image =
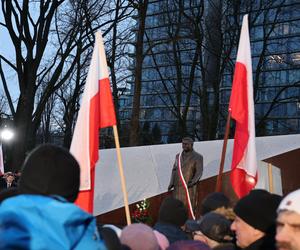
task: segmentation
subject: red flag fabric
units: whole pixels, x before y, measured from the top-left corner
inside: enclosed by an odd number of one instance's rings
[[[248,26],[248,15],[244,15],[238,50],[232,89],[229,106],[229,111],[232,117],[236,122],[231,170],[231,182],[234,190],[238,197],[242,197],[249,193],[251,189],[253,189],[257,181],[257,163],[256,158],[255,135],[254,103],[253,100],[253,88],[252,71],[251,54],[249,33]]]
[[[71,144],[70,151],[80,164],[81,171],[80,190],[79,195],[75,203],[80,207],[89,213],[93,213],[94,189],[95,165],[99,157],[99,129],[110,126],[116,125],[116,120],[114,106],[110,86],[109,77],[105,53],[101,32],[97,32],[96,36],[94,49],[82,99],[80,108]]]

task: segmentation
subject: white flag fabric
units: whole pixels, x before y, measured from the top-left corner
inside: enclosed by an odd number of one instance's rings
[[[110,86],[109,77],[103,41],[100,30],[95,35],[95,43],[91,61],[80,108],[71,144],[70,151],[78,161],[81,169],[80,182],[80,189],[81,191],[76,202],[80,207],[89,212],[93,212],[94,177],[96,161],[98,161],[99,143],[99,129],[110,126],[116,125],[116,121],[113,101]]]
[[[4,164],[3,155],[2,144],[0,144],[0,174],[4,174],[5,173],[4,170]]]
[[[244,15],[239,44],[235,69],[232,89],[229,106],[229,111],[232,117],[236,122],[236,126],[234,140],[234,145],[231,170],[231,181],[234,190],[239,197],[246,196],[255,185],[257,181],[257,165],[255,141],[255,125],[254,110],[253,91],[252,68],[251,53],[248,23],[248,15]]]

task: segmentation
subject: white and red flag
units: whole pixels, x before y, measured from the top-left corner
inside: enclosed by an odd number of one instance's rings
[[[257,166],[255,140],[255,123],[254,112],[253,91],[252,68],[250,42],[248,24],[248,15],[244,15],[238,50],[233,82],[229,106],[229,111],[231,116],[236,122],[231,170],[231,182],[234,190],[238,197],[242,197],[249,193],[251,189],[253,189],[257,181]]]
[[[80,182],[80,190],[79,195],[75,203],[87,212],[93,213],[94,191],[95,165],[97,163],[99,156],[99,129],[111,126],[116,125],[116,120],[114,106],[110,86],[109,77],[103,41],[101,33],[98,31],[95,36],[95,43],[91,61],[79,112],[71,144],[70,151],[78,161],[81,169]]]
[[[0,144],[0,176],[4,174],[5,173],[4,170],[4,166],[3,155],[2,144]]]

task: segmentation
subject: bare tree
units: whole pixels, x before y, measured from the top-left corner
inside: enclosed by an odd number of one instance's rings
[[[79,100],[81,94],[83,90],[83,88],[87,74],[87,61],[91,58],[85,54],[88,53],[81,53],[83,59],[79,58],[77,60],[77,64],[74,72],[70,78],[68,83],[65,84],[56,92],[59,102],[54,119],[55,119],[56,123],[62,132],[63,136],[63,147],[69,148],[71,144],[72,137],[72,133],[74,128],[77,115],[80,107]]]
[[[55,95],[54,94],[49,97],[44,109],[44,110],[41,116],[41,121],[39,129],[37,131],[37,135],[39,142],[46,143],[50,143],[51,141],[51,133],[53,129],[52,126],[52,121],[53,111],[55,107],[56,101]],[[40,98],[40,96],[38,92],[37,94],[37,98]]]
[[[273,111],[280,107],[284,107],[288,102],[297,100],[299,95],[297,89],[299,90],[300,85],[298,79],[293,82],[284,82],[280,81],[279,84],[275,74],[270,72],[280,67],[282,69],[284,68],[297,67],[295,61],[291,60],[289,53],[290,49],[288,46],[288,39],[273,39],[274,35],[281,36],[277,30],[282,27],[282,19],[285,14],[284,10],[288,1],[282,0],[268,2],[262,3],[258,6],[256,6],[254,1],[251,5],[262,9],[251,16],[251,28],[256,29],[260,28],[260,32],[251,32],[254,34],[260,34],[255,36],[254,56],[256,64],[253,75],[254,85],[254,94],[256,105],[259,108],[259,103],[264,102],[265,109],[263,111],[258,108],[256,112],[256,118],[257,122],[256,127],[256,135],[265,135],[269,133],[266,129],[266,124],[272,116]],[[287,50],[282,54],[277,49],[283,47]],[[272,94],[266,90],[273,88]],[[256,51],[258,47],[261,51]],[[277,50],[273,51],[276,46]],[[273,78],[272,82],[269,81]],[[291,92],[293,94],[287,94]]]
[[[111,81],[113,92],[114,104],[116,113],[117,123],[117,127],[120,128],[119,111],[119,97],[122,93],[121,89],[126,85],[126,80],[131,76],[131,72],[128,70],[129,66],[129,61],[128,57],[129,49],[129,40],[131,39],[132,33],[128,27],[130,22],[129,20],[134,10],[131,5],[131,4],[126,1],[116,0],[113,6],[111,6],[114,10],[113,16],[114,24],[111,31],[107,34],[106,38],[106,42],[107,62],[110,69],[110,73]]]
[[[200,139],[214,139],[216,135],[219,116],[219,91],[223,72],[230,59],[230,53],[234,43],[227,44],[223,42],[225,35],[232,27],[223,28],[223,23],[225,22],[226,12],[220,1],[200,1],[195,5],[194,1],[175,1],[165,1],[163,18],[163,22],[168,30],[164,43],[164,50],[168,52],[163,55],[163,50],[159,51],[159,48],[154,48],[151,53],[153,64],[161,82],[152,88],[177,120],[175,127],[171,128],[176,135],[175,141],[187,134],[191,136],[196,136]],[[194,113],[201,113],[200,120],[195,123],[193,128],[188,124],[189,114],[195,119]],[[165,64],[169,66],[168,71],[174,72],[168,76],[164,71]],[[170,11],[169,6],[174,6],[174,10]],[[163,88],[159,88],[160,83]],[[195,97],[199,101],[195,102]]]
[[[19,137],[18,146],[14,147],[14,154],[13,169],[20,166],[27,148],[31,143],[33,135],[32,115],[34,108],[35,95],[38,87],[37,82],[38,75],[42,73],[39,69],[46,48],[51,25],[55,12],[64,1],[46,1],[40,4],[39,13],[39,18],[35,21],[29,10],[30,1],[23,1],[22,7],[18,1],[3,1],[2,3],[2,10],[5,22],[1,25],[6,28],[11,38],[15,50],[16,58],[15,63],[13,63],[1,54],[1,59],[11,67],[16,72],[19,84],[20,95],[16,110],[12,104],[10,93],[6,92],[7,97],[15,123],[15,127]],[[2,80],[4,85],[7,83]]]
[[[227,38],[223,41],[227,44],[230,39],[236,48],[240,28],[241,12],[249,13],[249,20],[250,36],[252,48],[253,74],[254,93],[256,113],[256,133],[258,136],[267,134],[266,125],[272,118],[272,114],[279,106],[283,107],[292,100],[297,100],[297,88],[299,88],[299,81],[289,82],[285,82],[286,80],[279,82],[276,78],[276,71],[279,69],[284,70],[287,66],[296,67],[295,62],[290,57],[288,53],[289,49],[287,46],[289,38],[282,39],[282,34],[276,30],[282,30],[283,22],[287,7],[291,8],[295,3],[290,5],[286,0],[278,0],[274,1],[247,1],[243,2],[233,1],[227,1],[228,11],[232,24],[234,24],[233,29],[226,33],[231,37],[237,37],[234,39]],[[230,84],[223,87],[221,94],[226,95],[228,99],[220,105],[224,105],[224,110],[221,110],[221,115],[219,122],[223,119],[223,125],[225,122],[230,91]],[[234,64],[230,63],[226,68],[226,75],[233,75]],[[231,58],[234,60],[236,56],[236,51],[232,51]],[[284,47],[286,51],[282,54],[277,51]],[[291,90],[295,90],[293,95],[288,94]],[[222,83],[230,82],[228,79]]]
[[[20,94],[16,109],[14,109],[9,91],[5,91],[14,120],[15,128],[18,134],[18,141],[13,153],[14,157],[10,167],[15,168],[19,168],[23,159],[25,152],[35,144],[35,134],[40,125],[42,115],[48,100],[51,95],[62,86],[72,73],[78,58],[82,52],[91,46],[94,31],[100,26],[96,25],[92,27],[88,24],[96,17],[99,18],[97,5],[103,6],[106,1],[75,1],[67,6],[67,2],[56,0],[52,1],[33,2],[26,0],[22,1],[21,6],[19,0],[12,1],[2,0],[2,10],[5,22],[0,25],[6,29],[10,36],[16,53],[15,62],[12,62],[3,55],[0,55],[0,59],[8,65],[16,72],[16,76],[19,84]],[[40,97],[37,103],[35,103],[37,90],[43,86],[44,87]],[[54,18],[58,11],[64,12],[64,20]],[[51,59],[46,60],[46,50],[53,51]],[[1,74],[5,90],[8,90],[3,70]],[[75,49],[80,42],[82,45],[82,49]],[[109,19],[106,24],[112,23]],[[47,85],[44,84],[47,78]],[[34,11],[31,9],[35,7]]]
[[[203,15],[203,3],[201,2],[197,7],[193,6],[193,1],[173,1],[165,1],[160,8],[164,10],[164,14],[158,17],[166,27],[167,31],[162,38],[164,43],[151,50],[151,56],[153,61],[153,65],[157,73],[162,84],[162,89],[157,83],[152,90],[156,92],[159,97],[176,119],[177,123],[173,125],[173,133],[178,137],[175,141],[187,134],[193,136],[187,129],[187,120],[188,114],[191,108],[191,101],[193,92],[197,84],[197,75],[200,75],[197,71],[201,49],[202,40],[203,40],[201,24],[201,19]],[[164,71],[165,64],[171,65],[168,72]],[[169,6],[173,6],[170,12]],[[189,10],[184,6],[190,6]],[[167,51],[163,57],[163,51]],[[195,38],[195,32],[198,36]]]
[[[206,1],[206,8],[204,20],[202,21],[203,29],[203,42],[201,46],[201,57],[199,65],[201,73],[202,84],[201,84],[195,93],[199,98],[200,109],[201,113],[200,120],[200,126],[196,126],[195,132],[198,139],[203,140],[209,140],[216,139],[218,131],[218,126],[220,118],[220,95],[222,87],[222,81],[226,67],[233,65],[230,56],[233,49],[236,44],[237,31],[237,27],[236,19],[231,20],[228,14],[231,9],[233,14],[237,13],[236,6],[239,2],[237,1],[230,4],[223,1],[216,0]]]
[[[133,96],[132,111],[130,123],[130,128],[129,143],[131,146],[138,145],[139,141],[138,137],[139,131],[140,104],[140,100],[142,84],[142,69],[143,61],[145,57],[144,50],[145,23],[147,15],[148,4],[148,0],[132,0],[128,2],[130,2],[132,6],[136,9],[138,21],[137,22],[138,27],[137,29],[136,40],[134,45],[135,49],[135,53],[134,82],[134,89]]]
[[[126,41],[129,32],[125,24],[130,13],[129,5],[124,1],[117,0],[115,1],[108,1],[106,5],[93,6],[93,15],[89,14],[88,29],[92,31],[99,27],[104,35],[106,54],[112,82],[112,86],[115,105],[117,117],[118,117],[118,98],[121,93],[120,89],[124,84],[128,73],[126,61],[126,52],[128,45]],[[85,51],[85,48],[81,42],[78,42],[76,49],[81,50],[80,55],[76,60],[76,66],[74,67],[74,71],[66,82],[56,93],[59,100],[55,117],[53,117],[60,131],[63,135],[63,144],[65,147],[69,147],[72,138],[72,134],[75,122],[80,105],[79,102],[87,74],[89,64],[91,59],[92,47]],[[84,9],[84,16],[91,12],[86,6]],[[91,36],[90,43],[94,44],[94,37]],[[104,134],[100,137],[106,137],[105,131],[100,131]],[[100,17],[102,22],[98,22]]]

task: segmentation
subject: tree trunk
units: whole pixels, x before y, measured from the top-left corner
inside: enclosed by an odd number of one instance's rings
[[[139,128],[140,106],[140,99],[142,86],[141,82],[142,78],[142,66],[144,58],[144,44],[145,24],[146,14],[147,12],[148,0],[143,1],[145,2],[139,4],[138,10],[139,20],[139,27],[137,35],[136,46],[136,51],[134,76],[135,78],[134,85],[133,102],[131,118],[130,124],[129,143],[130,146],[135,146],[139,144]]]
[[[11,170],[19,170],[21,167],[25,157],[25,154],[34,147],[35,143],[35,135],[33,132],[32,116],[33,108],[33,100],[32,96],[34,96],[34,92],[28,90],[26,96],[21,95],[16,112],[14,119],[15,129],[16,136],[13,142],[12,153],[12,157],[8,164]]]

